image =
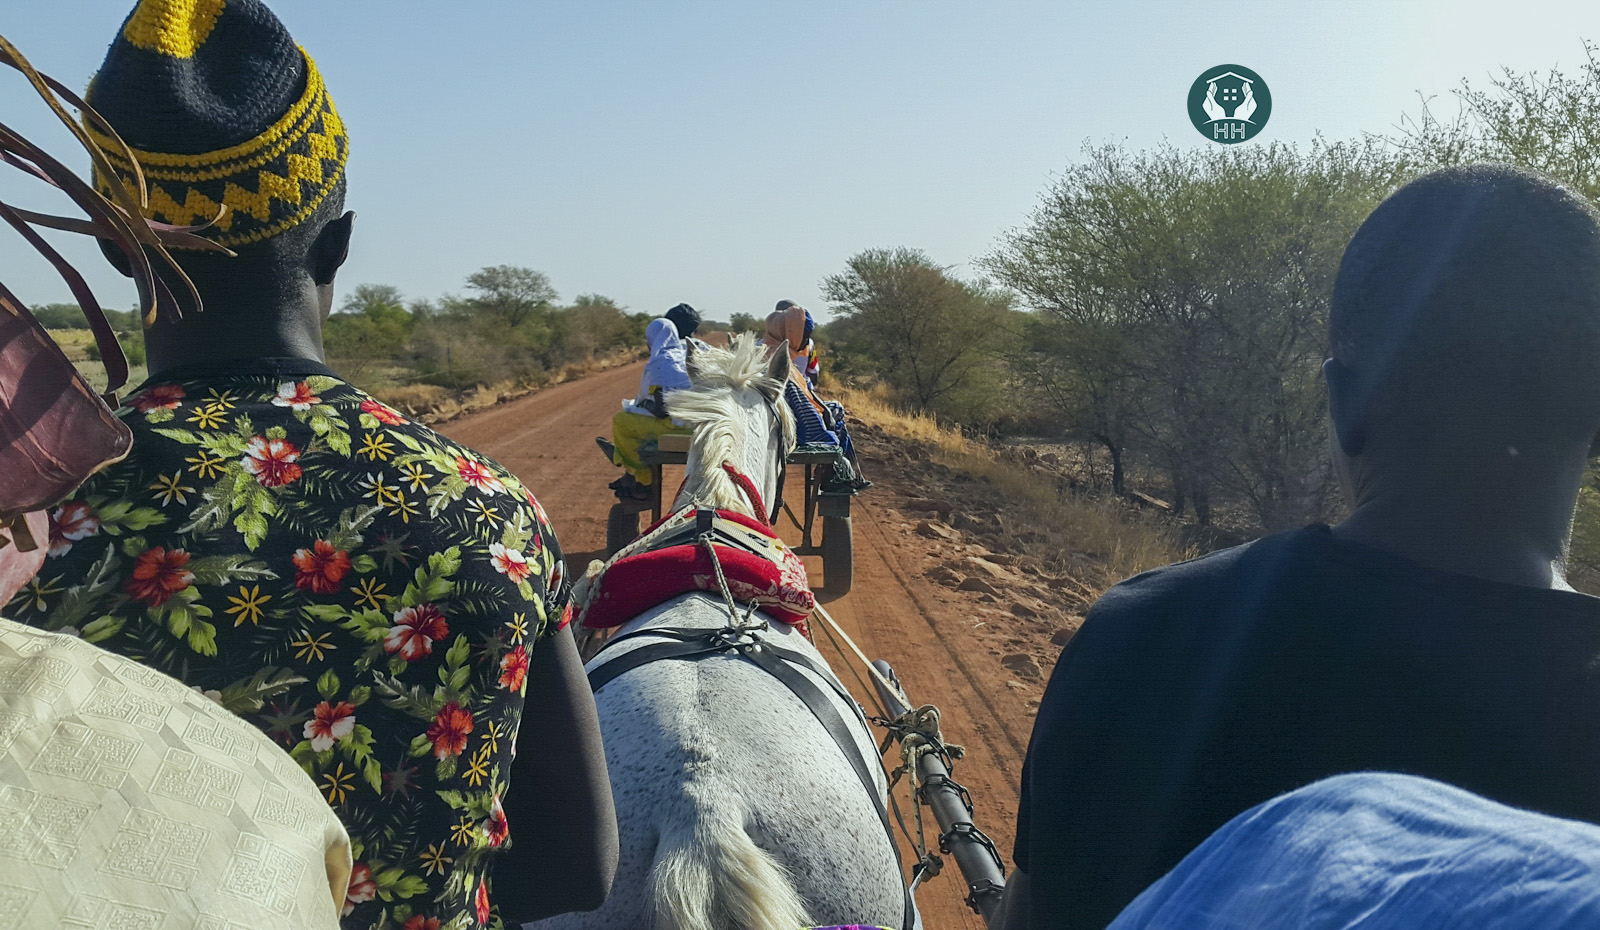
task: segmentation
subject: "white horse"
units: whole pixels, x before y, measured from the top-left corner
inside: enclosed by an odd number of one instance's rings
[[[862,924],[902,928],[905,903],[897,859],[877,809],[849,760],[808,707],[774,676],[739,656],[715,655],[692,660],[657,660],[624,672],[596,694],[620,830],[620,861],[613,891],[602,908],[527,925],[550,930],[787,930],[827,924]],[[673,509],[698,504],[762,517],[722,466],[728,462],[752,480],[765,502],[776,500],[779,462],[795,442],[793,420],[781,397],[790,362],[782,350],[770,358],[752,336],[735,338],[732,350],[698,349],[690,363],[694,389],[667,395],[670,414],[694,427],[685,485]],[[666,602],[618,629],[618,637],[649,628],[721,629],[734,624],[722,597],[691,593]],[[827,680],[805,671],[848,724],[882,801],[887,790],[871,734]],[[804,636],[777,621],[757,635],[763,642],[806,655],[822,670],[828,665]],[[590,661],[590,670],[662,638],[645,634],[617,642]]]

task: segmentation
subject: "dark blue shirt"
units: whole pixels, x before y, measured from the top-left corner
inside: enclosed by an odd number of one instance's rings
[[[1600,822],[1600,599],[1576,593],[1522,587],[1433,571],[1397,556],[1336,538],[1327,526],[1312,526],[1134,577],[1104,595],[1062,654],[1039,711],[1024,773],[1014,859],[1033,879],[1034,927],[1103,928],[1138,894],[1231,817],[1263,801],[1330,775],[1376,769],[1428,776],[1509,804],[1563,817]]]

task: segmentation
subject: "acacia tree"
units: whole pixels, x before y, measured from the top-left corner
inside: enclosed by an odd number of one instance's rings
[[[1029,314],[1022,320],[1020,338],[1006,359],[1024,391],[1031,394],[1032,407],[1051,410],[1064,435],[1079,432],[1104,447],[1110,460],[1112,492],[1119,495],[1126,493],[1125,451],[1128,443],[1128,407],[1131,367],[1121,362],[1121,352],[1126,350],[1125,341],[1115,327],[1098,325],[1093,321],[1071,320],[1052,314]]]
[[[1141,451],[1169,474],[1177,512],[1191,506],[1201,524],[1211,521],[1214,490],[1245,499],[1269,529],[1296,523],[1308,515],[1326,477],[1322,395],[1317,366],[1324,354],[1327,303],[1342,247],[1360,220],[1397,181],[1401,172],[1380,144],[1315,145],[1306,151],[1280,144],[1184,152],[1167,147],[1134,153],[1116,145],[1093,149],[1048,189],[1038,210],[981,263],[1043,318],[1034,328],[1030,347],[1050,359],[1016,366],[1037,392],[1055,393],[1066,424],[1094,435],[1119,458],[1124,443]]]
[[[573,305],[556,315],[555,341],[560,343],[567,354],[579,359],[589,359],[600,353],[628,344],[642,343],[642,333],[637,332],[638,328],[615,300],[600,294],[582,294],[575,298]]]
[[[498,265],[485,267],[468,276],[467,285],[476,294],[465,302],[471,310],[496,316],[508,327],[514,328],[537,315],[547,315],[559,298],[548,277],[541,272],[521,266]]]
[[[940,402],[967,384],[981,366],[993,363],[1011,310],[1011,297],[982,283],[961,281],[920,251],[907,248],[864,250],[848,260],[846,270],[823,280],[823,296],[844,324],[831,331],[850,334],[851,350],[868,357],[883,380],[919,410],[935,410]]]
[[[1452,93],[1459,107],[1454,118],[1440,119],[1426,100],[1419,114],[1402,118],[1400,131],[1391,140],[1404,157],[1421,169],[1483,161],[1510,163],[1535,170],[1567,183],[1590,200],[1600,202],[1600,45],[1585,41],[1585,60],[1575,74],[1552,68],[1548,73],[1504,71],[1484,89],[1464,80]]]
[[[394,309],[404,309],[405,301],[402,292],[395,286],[383,284],[363,283],[354,288],[341,302],[338,313],[371,315]]]
[[[342,369],[357,375],[365,374],[372,365],[391,362],[407,353],[414,326],[414,315],[406,308],[404,298],[398,288],[390,285],[364,283],[356,287],[342,301],[338,312],[330,316],[324,326],[324,343],[330,356],[338,361]]]

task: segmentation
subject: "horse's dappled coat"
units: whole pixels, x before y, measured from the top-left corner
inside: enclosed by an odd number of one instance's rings
[[[570,914],[534,925],[547,930],[665,928],[783,927],[856,922],[898,928],[903,920],[904,897],[896,860],[874,807],[843,754],[805,705],[770,674],[739,658],[716,656],[692,662],[654,662],[626,672],[596,695],[619,822],[621,854],[614,891],[600,911]],[[656,914],[658,865],[669,851],[674,863],[702,861],[701,875],[753,856],[752,848],[768,858],[797,897],[806,919],[784,923],[743,922],[708,899],[707,924]],[[618,630],[620,635],[651,627],[720,629],[729,619],[720,595],[689,594],[663,604]],[[801,634],[785,624],[777,624],[757,637],[827,664]],[[876,770],[876,748],[867,729],[860,727],[855,747]],[[856,713],[808,670],[801,672],[821,686],[840,715],[850,720]],[[619,654],[654,641],[646,636],[611,647]],[[609,649],[590,663],[591,670],[614,656]]]

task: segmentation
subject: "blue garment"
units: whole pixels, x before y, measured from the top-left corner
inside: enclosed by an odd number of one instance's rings
[[[838,438],[838,443],[846,456],[853,460],[855,455],[852,442],[847,430],[845,412],[841,404],[835,401],[823,401],[823,405],[829,412],[832,420],[836,426],[835,432]]]
[[[791,379],[784,384],[785,399],[795,418],[798,445],[821,444],[838,445],[840,441],[836,433],[830,430],[820,414],[805,395],[803,389]]]
[[[1551,930],[1600,927],[1600,826],[1518,810],[1443,783],[1406,775],[1361,773],[1325,779],[1257,806],[1233,818],[1126,908],[1107,930],[1239,930],[1263,928],[1306,930]]]
[[[794,414],[796,425],[797,443],[801,445],[822,444],[839,446],[847,457],[853,457],[854,451],[845,423],[845,417],[843,407],[836,402],[822,401],[834,424],[831,429],[797,383],[792,379],[785,384],[785,399]]]

